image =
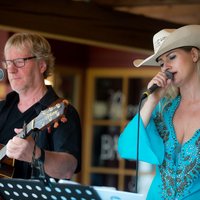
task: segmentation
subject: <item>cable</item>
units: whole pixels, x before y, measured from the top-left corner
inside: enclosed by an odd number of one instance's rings
[[[142,101],[147,97],[142,96],[140,99],[138,107],[138,125],[137,134],[137,138],[136,153],[136,168],[135,183],[135,193],[139,192],[138,191],[138,180],[139,164],[139,143],[140,139],[139,141],[140,131],[140,111],[142,103]]]
[[[40,132],[40,130],[34,130],[34,136],[33,138],[35,142],[32,156],[32,161],[31,165],[32,169],[31,175],[31,179],[37,179],[42,180],[45,185],[50,186],[51,186],[51,184],[45,173],[44,168],[44,164],[41,162],[35,159],[36,141],[37,143],[38,136]]]
[[[38,135],[38,133],[37,135],[38,131],[34,131],[34,135],[33,133],[34,137],[33,138],[35,143],[34,146],[33,152],[32,155],[32,159],[31,166],[32,170],[31,175],[31,179],[35,179],[37,176],[37,174],[36,169],[37,171],[36,167],[37,169],[36,164],[35,154],[36,148],[36,143]]]

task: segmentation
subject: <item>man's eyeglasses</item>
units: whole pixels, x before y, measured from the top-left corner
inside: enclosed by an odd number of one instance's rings
[[[10,66],[8,65],[14,64],[15,67],[20,68],[25,66],[25,62],[28,60],[34,59],[37,57],[35,56],[31,56],[33,57],[19,58],[12,60],[3,60],[2,62],[2,66],[6,69]]]

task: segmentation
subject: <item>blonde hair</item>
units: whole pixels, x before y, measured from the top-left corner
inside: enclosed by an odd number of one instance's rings
[[[54,62],[55,64],[55,59],[51,51],[51,47],[48,41],[43,37],[37,34],[33,33],[15,33],[8,39],[4,48],[4,56],[6,51],[6,50],[13,46],[21,49],[26,48],[28,48],[29,49],[31,54],[37,58],[42,59],[44,60],[47,66],[47,68],[43,75],[44,77],[45,78],[46,78],[51,75],[52,71],[53,73]]]
[[[165,98],[166,101],[165,102],[161,107],[160,112],[162,113],[164,109],[173,99],[179,95],[179,88],[174,86],[175,85],[170,85],[166,93]],[[187,46],[185,47],[181,47],[181,49],[186,50],[184,51],[189,52],[193,49],[191,48],[196,48],[198,51],[199,55],[197,63],[196,62],[197,68],[197,72],[200,79],[200,50],[196,47]]]

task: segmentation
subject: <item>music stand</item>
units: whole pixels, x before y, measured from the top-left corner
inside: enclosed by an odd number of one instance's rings
[[[73,184],[51,183],[48,185],[43,182],[44,181],[38,180],[34,180],[30,179],[26,180],[22,179],[9,179],[4,178],[0,179],[0,195],[3,199],[4,200],[30,200],[34,199],[45,200],[51,200],[49,199],[56,200],[101,200],[95,189],[89,186],[77,185]]]

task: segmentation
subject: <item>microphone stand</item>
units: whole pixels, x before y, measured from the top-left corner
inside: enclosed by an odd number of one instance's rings
[[[135,185],[135,193],[139,192],[138,191],[138,180],[139,164],[139,140],[140,142],[139,138],[140,134],[139,135],[140,125],[140,111],[142,103],[142,101],[147,97],[143,95],[140,100],[139,102],[138,109],[138,119],[137,123],[138,123],[137,135],[137,139],[136,144],[137,142],[136,149],[136,170]]]

